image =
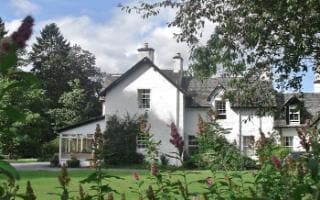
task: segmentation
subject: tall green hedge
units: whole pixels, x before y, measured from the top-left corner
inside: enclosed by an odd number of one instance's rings
[[[119,165],[138,164],[143,162],[143,155],[136,153],[136,141],[137,135],[140,130],[140,125],[139,120],[128,115],[123,118],[121,118],[115,115],[113,115],[107,118],[107,125],[106,130],[104,133],[104,139],[105,139],[103,151],[103,155],[105,164],[110,165]]]

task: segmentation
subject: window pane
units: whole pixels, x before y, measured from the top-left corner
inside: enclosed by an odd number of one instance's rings
[[[193,155],[197,153],[198,151],[198,146],[196,137],[193,135],[189,135],[188,138],[188,151],[189,155]]]
[[[137,135],[137,148],[142,149],[140,148],[145,148],[147,147],[148,135],[144,133],[141,133]]]
[[[254,144],[255,140],[254,141],[254,136],[243,136],[243,153],[247,156],[254,156],[255,154]]]
[[[138,89],[138,107],[141,108],[150,108],[150,89]]]
[[[217,118],[220,119],[226,119],[226,102],[221,100],[220,102],[220,100],[218,101],[219,100],[215,101],[215,109],[217,114]]]

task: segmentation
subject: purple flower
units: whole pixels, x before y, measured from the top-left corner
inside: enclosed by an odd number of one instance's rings
[[[151,165],[151,175],[153,176],[157,176],[158,172],[157,164],[154,162],[152,162]]]
[[[180,157],[181,155],[183,150],[184,142],[182,138],[178,132],[178,131],[175,124],[173,123],[171,123],[171,136],[170,143],[174,145],[179,151]]]
[[[279,159],[275,156],[273,155],[271,158],[271,160],[274,166],[277,170],[280,170],[281,168],[281,163]]]
[[[27,16],[23,21],[21,25],[18,29],[18,30],[14,32],[11,36],[12,40],[18,45],[18,47],[22,48],[24,47],[26,42],[30,37],[32,33],[32,28],[34,21],[32,17],[31,16]]]

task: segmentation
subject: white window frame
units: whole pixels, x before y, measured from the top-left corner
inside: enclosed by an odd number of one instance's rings
[[[288,110],[289,108],[289,113],[288,117],[289,119],[289,124],[292,125],[299,125],[300,123],[300,110],[298,109],[298,105],[294,104],[295,105],[289,105]]]
[[[138,149],[143,149],[147,148],[147,143],[149,136],[145,133],[139,133],[136,138],[136,144]]]
[[[188,135],[188,151],[189,155],[191,152],[191,154],[197,152],[198,146],[197,139],[195,135]]]
[[[226,113],[226,101],[224,100],[215,100],[215,107],[217,119],[225,119],[227,118]]]
[[[249,157],[254,156],[255,156],[255,150],[254,146],[255,140],[254,136],[250,135],[252,136],[242,136],[242,151],[244,154],[245,155]]]
[[[290,151],[293,151],[293,136],[282,136],[282,146],[286,148],[290,149]]]
[[[149,89],[138,89],[137,94],[138,92],[138,107],[141,108],[150,108],[151,96],[151,90]]]

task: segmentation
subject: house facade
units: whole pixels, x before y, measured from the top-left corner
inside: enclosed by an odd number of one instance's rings
[[[199,115],[206,119],[209,108],[215,110],[219,124],[228,131],[226,138],[231,142],[235,143],[243,153],[254,158],[255,152],[253,143],[259,139],[261,130],[266,133],[276,131],[282,134],[283,145],[295,151],[302,151],[295,129],[303,123],[302,119],[306,118],[303,113],[307,109],[310,102],[294,94],[280,94],[285,113],[284,117],[276,119],[272,116],[257,116],[255,107],[236,105],[224,98],[224,93],[227,89],[226,78],[216,77],[201,81],[185,73],[183,69],[183,59],[179,53],[173,57],[173,66],[165,68],[157,66],[154,62],[154,50],[146,44],[143,48],[138,49],[140,61],[123,74],[119,75],[108,75],[105,87],[101,93],[103,116],[86,122],[60,129],[60,164],[64,164],[71,154],[75,154],[83,166],[87,165],[91,155],[88,147],[97,123],[104,130],[107,125],[106,120],[110,115],[124,116],[128,114],[132,116],[147,115],[151,127],[150,132],[154,134],[154,139],[162,142],[159,148],[160,154],[169,154],[177,150],[170,143],[170,125],[173,121],[185,143],[185,150],[188,151],[196,146],[195,140]],[[142,138],[137,138],[137,151],[142,153],[145,151]],[[170,158],[170,164],[179,165],[178,161]],[[314,94],[314,98],[320,103],[320,94]],[[315,116],[315,110],[312,105],[310,116]],[[290,95],[296,97],[290,99]]]

